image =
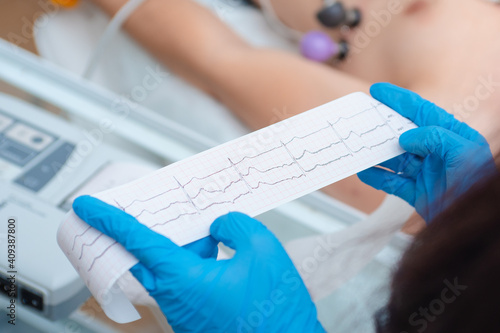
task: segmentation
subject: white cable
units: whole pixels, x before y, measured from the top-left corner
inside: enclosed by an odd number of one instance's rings
[[[271,27],[273,29],[284,37],[295,42],[299,42],[304,34],[297,30],[291,28],[286,25],[280,20],[275,11],[272,5],[271,0],[261,0],[260,2],[264,16]]]
[[[94,49],[84,69],[82,76],[87,79],[91,77],[95,70],[98,63],[106,50],[111,43],[112,39],[120,29],[123,24],[130,16],[145,0],[129,0],[126,4],[122,6],[118,12],[113,17],[106,28],[97,45]]]
[[[126,4],[122,6],[118,12],[114,16],[106,28],[97,45],[89,58],[88,62],[84,68],[82,76],[88,79],[91,77],[103,55],[110,44],[112,39],[120,29],[123,24],[130,16],[145,0],[129,0]],[[264,16],[271,27],[280,34],[286,38],[298,43],[303,36],[302,32],[293,29],[285,25],[278,17],[275,12],[270,0],[261,0],[262,7]]]

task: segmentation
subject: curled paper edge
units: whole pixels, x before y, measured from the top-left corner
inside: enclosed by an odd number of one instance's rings
[[[141,316],[127,297],[118,285],[118,282],[116,281],[111,288],[104,293],[102,297],[106,297],[110,300],[104,303],[100,303],[103,310],[108,317],[119,324],[123,324],[138,320]],[[117,278],[120,279],[121,277]]]
[[[97,301],[106,315],[112,320],[120,324],[123,324],[135,321],[141,318],[141,316],[120,286],[119,281],[124,279],[129,271],[138,261],[138,260],[131,255],[131,261],[119,271],[115,273],[115,275],[106,288],[100,290],[96,290],[90,286],[87,281],[84,280],[85,284]],[[65,221],[60,226],[57,233],[57,239],[58,245],[62,249],[70,247],[63,244],[71,240],[62,236],[64,229],[71,217],[83,223],[72,210],[66,215]],[[70,262],[77,272],[80,270],[69,256],[68,258]],[[131,273],[129,277],[133,278]]]

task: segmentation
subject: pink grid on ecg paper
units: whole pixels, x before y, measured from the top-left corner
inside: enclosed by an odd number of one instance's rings
[[[142,223],[167,236],[181,245],[207,235],[208,228],[215,217],[232,210],[240,210],[251,215],[259,214],[280,204],[308,193],[401,153],[396,139],[403,131],[414,126],[409,124],[399,132],[390,123],[388,115],[392,114],[402,124],[406,124],[398,114],[365,95],[354,94],[320,107],[267,128],[169,166],[139,181],[95,195],[111,204],[117,204],[127,212],[133,212]],[[110,281],[117,278],[112,272],[121,272],[134,262],[133,258],[123,256],[123,249],[116,245],[106,248],[111,243],[103,240],[85,248],[91,258],[97,259],[79,263],[88,277],[86,281],[97,280],[100,287],[108,286]],[[223,175],[231,175],[219,187],[217,192],[209,192],[203,186],[221,179]],[[69,226],[64,237],[73,239],[82,229]],[[240,145],[254,139],[253,152],[247,154]],[[78,244],[91,243],[93,238],[90,232],[78,240]],[[201,199],[192,197],[201,190],[207,203],[200,206]],[[70,258],[74,265],[79,254],[72,252]],[[239,182],[225,188],[232,180],[239,177]],[[183,216],[164,224],[159,224],[177,217]],[[96,289],[89,287],[94,294]]]

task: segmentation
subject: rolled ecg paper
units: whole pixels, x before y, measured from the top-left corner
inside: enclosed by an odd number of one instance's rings
[[[411,121],[363,93],[354,93],[239,138],[165,167],[131,183],[92,195],[132,215],[140,222],[181,246],[209,235],[210,224],[218,217],[231,211],[238,211],[254,216],[359,172],[403,153],[398,143],[400,134],[416,126]],[[141,318],[136,310],[120,289],[117,282],[138,260],[125,250],[120,244],[86,224],[70,211],[58,230],[58,243],[82,278],[109,318],[121,324]]]

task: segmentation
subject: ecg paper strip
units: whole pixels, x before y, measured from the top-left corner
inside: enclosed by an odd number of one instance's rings
[[[238,211],[254,216],[264,212],[403,153],[397,141],[401,133],[416,126],[410,121],[363,93],[355,93],[257,131],[161,169],[145,177],[125,185],[99,193],[94,196],[129,213],[151,229],[170,238],[179,245],[184,245],[208,235],[210,224],[219,216],[232,211]],[[116,242],[84,223],[71,211],[58,230],[58,243],[110,318],[118,322],[128,322],[139,318],[133,307],[122,293],[114,287],[117,280],[138,261]]]

